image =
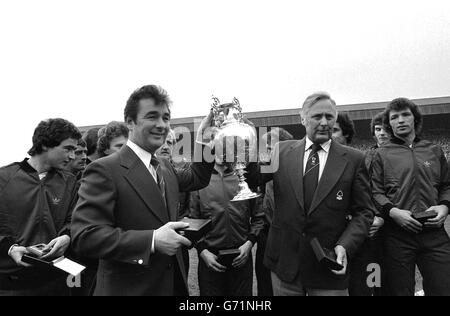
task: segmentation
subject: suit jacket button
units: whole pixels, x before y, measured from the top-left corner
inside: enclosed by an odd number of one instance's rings
[[[302,233],[302,237],[306,238],[306,233]]]

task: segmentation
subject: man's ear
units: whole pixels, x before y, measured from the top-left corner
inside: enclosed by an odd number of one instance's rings
[[[133,119],[129,117],[127,117],[126,122],[125,122],[130,132],[133,130],[135,123]]]
[[[301,124],[304,126],[306,126],[306,120],[304,116],[302,114],[301,117]]]
[[[113,153],[109,147],[108,149],[106,149],[104,153],[108,156],[112,154]]]

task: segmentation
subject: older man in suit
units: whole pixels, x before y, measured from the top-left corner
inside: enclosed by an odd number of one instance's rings
[[[82,255],[100,259],[95,295],[133,295],[166,296],[187,294],[186,276],[181,251],[181,246],[190,246],[190,241],[177,232],[189,225],[177,221],[178,198],[180,190],[185,191],[198,190],[208,185],[214,163],[193,163],[188,169],[176,169],[165,159],[159,160],[155,155],[156,150],[163,145],[170,129],[170,100],[166,92],[160,87],[151,85],[142,87],[134,92],[128,100],[125,110],[125,119],[130,130],[128,143],[119,152],[94,162],[87,168],[79,193],[79,201],[73,216],[72,231],[74,249]]]
[[[275,148],[272,163],[277,169],[263,175],[264,181],[273,179],[274,183],[275,211],[266,249],[265,264],[272,272],[273,291],[276,296],[304,295],[316,296],[323,295],[343,296],[348,294],[348,278],[346,274],[348,260],[368,235],[370,226],[374,217],[374,207],[370,197],[367,171],[364,165],[364,154],[330,139],[337,116],[336,104],[327,93],[318,93],[307,97],[302,109],[302,123],[306,128],[307,136],[300,141],[290,141],[280,142]],[[318,263],[310,243],[311,238],[317,238],[323,247],[335,250],[337,262],[344,267],[341,271],[332,271]]]

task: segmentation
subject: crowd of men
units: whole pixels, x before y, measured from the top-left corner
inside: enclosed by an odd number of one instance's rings
[[[254,266],[260,296],[331,296],[414,295],[416,265],[422,274],[425,295],[450,295],[450,239],[444,227],[450,206],[450,164],[439,146],[420,138],[423,120],[419,107],[410,100],[401,97],[389,103],[384,111],[373,118],[370,127],[375,142],[372,149],[364,153],[351,147],[355,131],[354,124],[346,113],[339,113],[335,102],[326,92],[307,96],[300,113],[307,135],[299,141],[282,128],[274,128],[262,137],[270,152],[247,166],[247,181],[262,197],[241,201],[231,201],[239,188],[239,179],[231,164],[215,153],[214,134],[208,143],[195,142],[195,151],[202,160],[175,162],[171,157],[178,136],[170,129],[171,101],[166,91],[159,86],[149,85],[133,91],[124,108],[124,123],[112,122],[100,129],[91,130],[82,135],[72,123],[63,119],[49,119],[41,122],[35,130],[28,159],[0,168],[0,296],[64,295],[115,295],[188,296],[189,248],[195,247],[198,254],[198,284],[201,296],[252,296]],[[42,260],[51,260],[65,256],[88,267],[81,276],[81,287],[69,288],[66,274],[45,266],[31,265],[23,260],[30,252],[29,246],[45,243]],[[193,243],[181,232],[189,226],[181,218],[212,219],[211,229],[198,241]],[[315,237],[325,249],[331,249],[340,270],[333,270],[319,262],[310,243]],[[203,139],[203,133],[215,123],[210,112],[197,130],[197,140]],[[236,253],[231,261],[223,261],[219,254],[225,250]],[[380,271],[379,282],[368,282],[374,266]],[[256,263],[251,253],[256,245]]]

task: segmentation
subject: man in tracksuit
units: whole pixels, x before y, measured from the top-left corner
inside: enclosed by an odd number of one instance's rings
[[[383,214],[378,211],[375,215],[369,232],[369,236],[352,259],[350,265],[349,296],[385,296],[387,292],[384,287],[385,283],[385,272],[383,268],[383,236],[382,229],[384,225],[384,221]],[[370,176],[372,172],[371,168],[373,159],[378,148],[382,147],[385,143],[389,141],[388,135],[383,126],[383,112],[375,115],[371,121],[370,127],[373,138],[376,143],[366,154],[365,163]],[[373,272],[371,268],[371,264],[377,264],[380,268],[381,275],[378,278],[379,282],[368,283],[367,281]]]
[[[418,138],[422,125],[422,116],[416,104],[407,99],[399,98],[389,103],[384,113],[384,123],[387,130],[391,135],[391,141],[376,152],[372,165],[372,184],[373,196],[387,220],[384,228],[385,248],[385,268],[387,275],[389,293],[393,295],[414,295],[415,283],[415,269],[416,263],[422,273],[425,294],[430,296],[439,295],[450,295],[450,239],[443,226],[448,215],[450,204],[450,174],[446,159],[442,149],[438,146]],[[413,217],[423,211],[435,211],[437,215],[422,224]]]
[[[48,261],[63,256],[71,243],[70,230],[71,215],[77,199],[77,191],[76,178],[66,170],[69,163],[75,159],[75,151],[81,135],[77,128],[71,123],[62,119],[50,119],[41,122],[35,130],[33,137],[33,146],[29,152],[31,158],[0,168],[0,296],[45,296],[68,295],[68,288],[66,284],[66,275],[48,267],[32,266],[22,261],[24,255],[29,253],[28,246],[44,243],[47,254],[42,257]]]
[[[229,164],[217,162],[214,169],[209,186],[199,191],[191,192],[191,218],[212,218],[212,228],[196,246],[199,258],[198,277],[201,296],[252,296],[253,268],[252,249],[257,240],[259,234],[264,227],[264,214],[258,204],[261,202],[259,198],[250,200],[230,202],[239,190],[239,179]],[[231,266],[227,266],[220,259],[218,255],[220,250],[227,250],[229,249],[239,249],[239,254],[233,261]]]

